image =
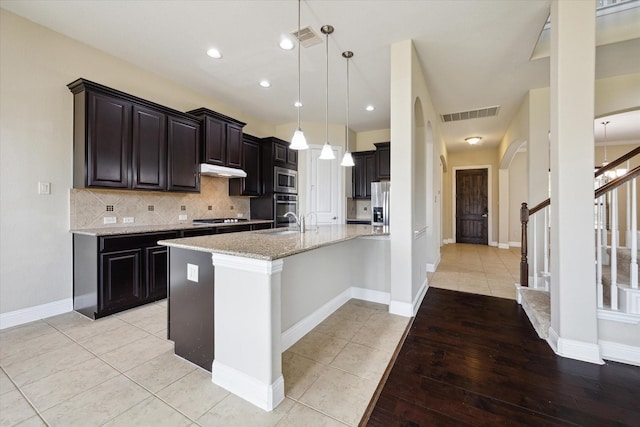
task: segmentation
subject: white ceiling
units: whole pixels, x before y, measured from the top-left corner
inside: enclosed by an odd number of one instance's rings
[[[310,26],[322,37],[320,26],[332,24],[336,28],[329,40],[330,95],[329,122],[344,124],[346,119],[346,64],[340,53],[348,49],[355,53],[350,65],[351,88],[350,128],[356,132],[390,128],[390,45],[409,38],[414,41],[438,115],[497,105],[502,107],[497,117],[468,120],[440,125],[449,150],[465,149],[464,137],[480,134],[486,147],[497,146],[528,89],[549,86],[549,58],[530,59],[549,13],[550,0],[507,1],[503,0],[387,0],[303,0],[301,12],[301,26]],[[0,6],[54,30],[208,95],[250,115],[276,125],[296,121],[296,111],[293,104],[297,96],[296,50],[284,51],[278,47],[280,38],[297,29],[297,2],[292,0],[218,0],[214,1],[132,0],[63,0],[0,0]],[[324,44],[302,49],[302,121],[324,122],[326,65]],[[640,56],[629,55],[629,49],[640,53],[640,39],[597,47],[597,78],[640,72]],[[205,52],[211,47],[218,47],[224,55],[221,60],[210,59]],[[268,90],[257,86],[260,79],[269,79],[272,85]],[[640,139],[640,130],[636,127],[631,136],[623,135],[625,139]],[[372,112],[365,112],[364,107],[370,103],[377,108]]]

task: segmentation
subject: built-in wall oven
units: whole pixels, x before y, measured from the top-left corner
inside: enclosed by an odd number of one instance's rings
[[[298,194],[298,188],[297,171],[279,167],[274,167],[274,193],[279,193]]]
[[[285,217],[285,213],[292,212],[298,215],[298,196],[294,194],[289,194],[275,193],[273,196],[273,204],[274,208],[273,210],[275,217],[275,227],[289,226],[290,223],[295,223],[295,220],[291,216]]]

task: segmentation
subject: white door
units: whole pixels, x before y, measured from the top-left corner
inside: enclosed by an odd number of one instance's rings
[[[317,146],[311,146],[308,158],[310,163],[307,168],[309,175],[307,181],[307,213],[316,212],[318,224],[336,224],[343,223],[342,214],[342,200],[344,196],[342,189],[342,177],[343,169],[340,165],[342,157],[342,151],[341,147],[332,146],[336,158],[332,160],[323,160],[319,159],[321,152],[321,147]],[[311,226],[314,220],[311,216],[307,221],[307,225]]]

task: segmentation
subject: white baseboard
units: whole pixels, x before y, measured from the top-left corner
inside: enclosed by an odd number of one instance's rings
[[[399,301],[390,301],[389,308],[389,313],[407,317],[414,317],[423,299],[426,294],[428,288],[426,278],[425,279],[412,303]]]
[[[498,248],[501,249],[509,249],[509,244],[507,243],[498,243]]]
[[[443,245],[451,244],[455,243],[454,239],[444,239],[443,241]]]
[[[603,359],[640,366],[640,347],[636,347],[614,342],[603,340],[598,341]]]
[[[490,246],[494,247],[498,247],[498,242],[495,241],[491,241],[487,244]]]
[[[600,345],[593,343],[584,342],[560,337],[554,329],[550,326],[547,341],[557,355],[564,357],[596,364],[604,364],[601,355]]]
[[[212,382],[221,387],[242,398],[266,411],[271,411],[281,403],[285,399],[284,380],[282,375],[271,384],[264,383],[246,374],[226,365],[214,360],[212,367]]]
[[[426,266],[426,271],[429,272],[434,272],[436,271],[438,266],[441,259],[440,254],[438,254],[438,257],[434,263],[427,263]]]
[[[517,241],[512,241],[508,242],[509,247],[516,247],[520,248],[521,246],[521,242]]]
[[[73,311],[73,298],[68,298],[62,300],[18,310],[0,314],[0,330],[57,315],[72,311]]]
[[[390,293],[388,292],[372,290],[364,288],[358,287],[350,287],[351,298],[377,303],[388,305],[390,301]]]

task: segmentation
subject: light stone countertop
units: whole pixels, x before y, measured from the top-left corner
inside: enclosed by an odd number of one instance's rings
[[[94,236],[105,236],[129,234],[147,233],[182,230],[195,229],[200,229],[224,227],[243,225],[248,225],[268,223],[274,222],[270,220],[249,220],[235,223],[201,224],[194,224],[190,222],[174,224],[156,225],[145,225],[123,226],[106,227],[83,229],[71,229],[70,232],[76,234],[80,234]]]
[[[319,227],[317,232],[313,230],[308,230],[304,233],[299,233],[296,228],[280,228],[276,229],[251,231],[238,233],[203,236],[165,240],[161,240],[157,244],[178,248],[204,252],[218,253],[262,260],[275,260],[340,242],[367,236],[389,236],[388,229],[366,225],[329,225]],[[295,232],[287,234],[274,234],[275,231],[290,230]]]

